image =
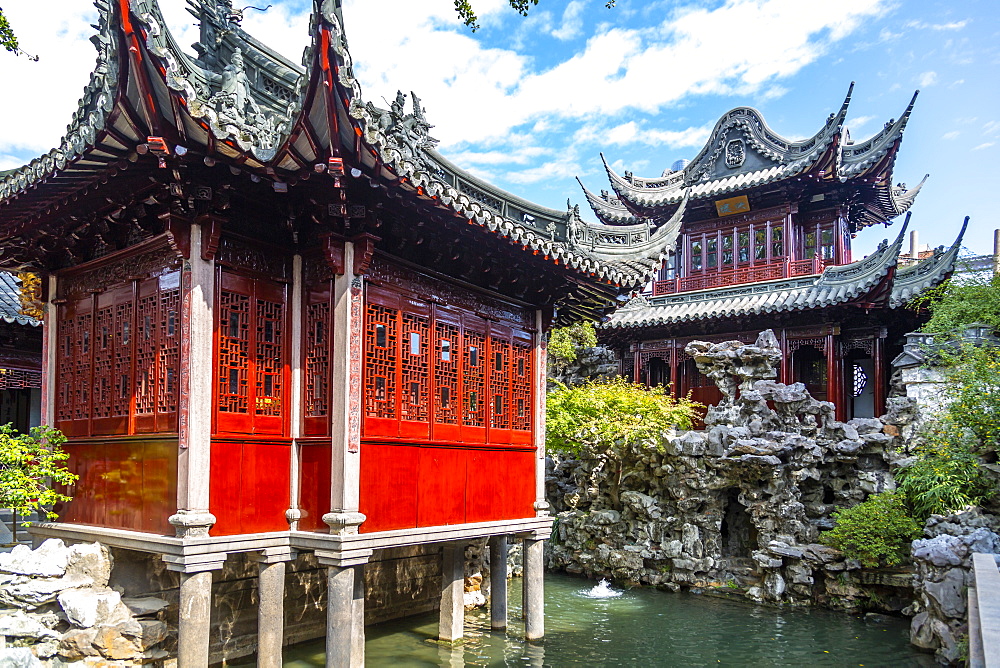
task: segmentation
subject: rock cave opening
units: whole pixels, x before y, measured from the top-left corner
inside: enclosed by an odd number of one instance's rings
[[[747,508],[739,500],[739,489],[733,488],[727,491],[724,501],[723,517],[721,527],[721,550],[723,558],[751,558],[751,552],[758,547],[758,532]]]

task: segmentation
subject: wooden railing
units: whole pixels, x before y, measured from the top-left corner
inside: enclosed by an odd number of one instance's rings
[[[787,258],[776,258],[767,264],[749,265],[732,270],[710,273],[702,273],[691,276],[653,282],[653,296],[750,283],[785,278],[818,274],[826,267],[835,264],[833,260],[816,258],[803,260],[791,260]]]

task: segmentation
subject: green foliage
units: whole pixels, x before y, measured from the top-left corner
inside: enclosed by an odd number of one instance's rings
[[[463,22],[473,33],[479,29],[478,18],[469,0],[454,0],[454,7],[459,17]],[[529,9],[538,4],[539,0],[508,0],[509,6],[522,16],[527,16]],[[605,5],[606,8],[611,8],[615,6],[617,0],[606,0]]]
[[[896,472],[900,492],[904,494],[917,520],[925,521],[931,514],[946,514],[971,505],[978,505],[996,492],[980,463],[979,459],[973,450],[976,441],[973,436],[950,418],[946,416],[928,424],[915,451],[917,458],[915,463]]]
[[[19,50],[18,40],[11,27],[1,8],[0,9],[0,47],[9,52],[17,53]]]
[[[955,336],[966,326],[973,323],[982,323],[1000,330],[1000,277],[996,276],[986,278],[971,276],[959,281],[951,279],[932,289],[926,291],[911,301],[910,306],[914,308],[928,308],[931,312],[931,319],[921,328],[922,332]]]
[[[579,348],[593,347],[597,345],[596,331],[593,324],[588,321],[582,321],[566,327],[554,329],[549,336],[547,351],[549,358],[558,366],[567,364],[576,360]]]
[[[870,496],[865,501],[851,508],[834,512],[836,527],[819,535],[821,543],[840,549],[846,556],[857,560],[866,567],[889,566],[899,564],[908,550],[908,542],[920,535],[920,529],[916,522],[908,515],[903,495],[895,492],[884,492]]]
[[[55,485],[71,485],[79,477],[69,472],[62,464],[69,456],[61,447],[66,439],[59,430],[46,426],[32,428],[28,434],[19,434],[11,424],[0,426],[0,507],[11,509],[24,518],[34,511],[71,498],[54,490]],[[54,520],[57,514],[46,510],[47,517]]]
[[[663,387],[650,388],[628,382],[620,377],[609,380],[592,381],[572,388],[561,384],[547,396],[546,439],[548,448],[569,454],[592,453],[604,453],[617,446],[647,439],[657,439],[671,428],[690,429],[701,405],[686,398],[674,400]]]
[[[943,369],[948,381],[945,387],[947,405],[943,414],[937,421],[943,420],[949,423],[951,432],[957,434],[969,430],[978,442],[978,449],[996,450],[1000,443],[1000,348],[989,346],[976,346],[967,344],[944,350],[940,355],[945,365]]]

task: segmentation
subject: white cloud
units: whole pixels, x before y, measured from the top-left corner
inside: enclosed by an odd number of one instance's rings
[[[563,14],[560,27],[550,33],[558,39],[563,41],[572,39],[579,36],[582,32],[583,28],[583,18],[585,7],[583,0],[572,0],[567,6]]]
[[[921,88],[927,87],[933,85],[937,80],[937,73],[933,71],[927,71],[920,74],[917,80],[918,84]]]
[[[875,119],[876,116],[868,115],[852,118],[848,118],[844,124],[853,131],[857,131]]]
[[[988,135],[1000,135],[1000,121],[992,120],[987,122],[983,126],[983,134]]]
[[[950,131],[946,133],[940,137],[944,140],[953,140],[962,134],[958,131]]]
[[[966,20],[936,24],[913,20],[904,24],[905,27],[920,29],[928,29],[938,31],[949,31],[960,30],[966,26],[970,21]]]
[[[976,151],[983,150],[994,146],[997,142],[985,142],[976,146],[971,150]]]
[[[0,68],[6,99],[0,106],[0,169],[17,167],[58,145],[68,123],[95,66],[96,51],[88,39],[94,32],[90,24],[96,22],[97,14],[92,4],[77,0],[54,0],[46,3],[44,12],[34,3],[4,3],[4,13],[17,34],[20,45],[25,51],[39,57],[38,63],[0,50]]]

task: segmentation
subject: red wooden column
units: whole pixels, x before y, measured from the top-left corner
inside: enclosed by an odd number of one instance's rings
[[[843,400],[843,369],[835,336],[832,332],[826,334],[824,343],[827,373],[827,400],[834,403],[836,407],[836,419],[842,421],[846,419],[846,407]]]
[[[885,412],[886,388],[886,374],[887,370],[884,366],[884,337],[886,333],[884,329],[873,335],[873,359],[874,381],[874,413],[875,417],[881,417]]]
[[[671,367],[671,393],[675,399],[681,396],[680,379],[681,381],[679,354],[676,341],[672,341],[669,353],[669,359]]]
[[[214,335],[215,273],[214,250],[212,242],[214,230],[221,229],[221,221],[204,217],[190,227],[189,255],[181,275],[181,315],[180,394],[178,425],[179,434],[177,504],[177,513],[169,518],[179,537],[205,535],[217,519],[209,512],[211,457],[212,414],[215,404],[212,370],[215,366],[213,351]]]
[[[782,356],[779,372],[779,381],[785,385],[794,383],[792,360],[792,355],[789,349],[786,330],[782,327],[779,338]]]

